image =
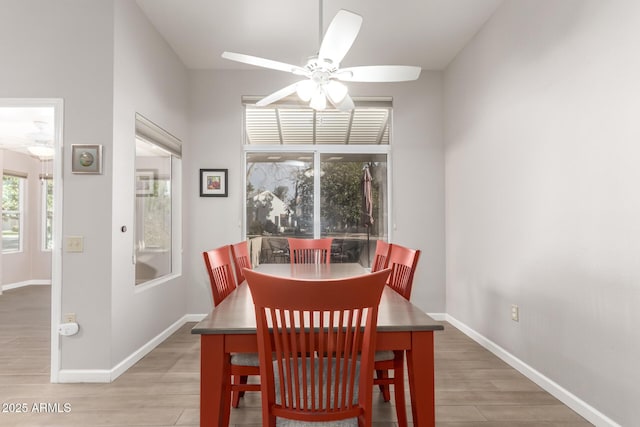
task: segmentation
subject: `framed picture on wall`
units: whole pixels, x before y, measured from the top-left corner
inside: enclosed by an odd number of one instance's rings
[[[102,174],[102,145],[74,144],[72,146],[72,173],[77,174]]]
[[[149,196],[155,196],[156,187],[155,183],[156,177],[156,172],[153,170],[147,170],[138,169],[136,172],[135,186],[136,190],[136,196],[140,197]]]
[[[227,182],[228,169],[200,169],[200,197],[228,197],[228,180]]]

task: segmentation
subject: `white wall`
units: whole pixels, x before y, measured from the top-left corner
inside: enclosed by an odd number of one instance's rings
[[[185,156],[185,192],[188,216],[185,221],[189,244],[185,254],[185,268],[189,285],[189,297],[188,308],[190,313],[207,313],[212,307],[208,280],[201,255],[202,251],[241,240],[243,155],[241,95],[265,95],[293,82],[296,77],[280,72],[252,70],[248,71],[190,71],[189,142]],[[397,229],[393,231],[392,241],[424,250],[413,288],[412,301],[429,312],[444,312],[444,217],[441,72],[424,72],[417,82],[389,84],[350,84],[350,93],[355,96],[393,96],[394,111],[392,159],[393,187],[393,213]],[[198,198],[199,168],[229,168],[229,198]]]
[[[134,225],[135,113],[139,113],[179,138],[187,145],[187,71],[175,54],[151,25],[134,2],[126,0],[119,0],[115,2],[114,83],[114,156],[117,160],[113,167],[113,204],[112,291],[112,364],[116,364],[178,320],[186,313],[186,292],[183,277],[177,277],[165,283],[142,290],[135,288],[135,267],[132,262],[135,229]],[[127,232],[121,232],[121,226],[127,226]],[[180,257],[179,253],[172,255]]]
[[[8,171],[21,172],[27,175],[25,183],[23,225],[23,247],[21,252],[0,254],[0,262],[5,266],[0,272],[0,286],[35,280],[44,281],[51,279],[51,251],[42,251],[41,235],[42,231],[42,220],[41,185],[39,177],[42,170],[41,161],[28,155],[6,150],[0,150],[4,153],[0,160],[0,176],[2,176],[2,170]]]
[[[631,1],[567,0],[552,2],[522,0],[505,2],[489,22],[445,72],[445,84],[447,313],[491,340],[623,426],[637,425],[640,418],[640,368],[639,302],[640,196],[636,185],[640,178],[640,78],[640,3]],[[510,321],[510,304],[520,305],[520,323]]]

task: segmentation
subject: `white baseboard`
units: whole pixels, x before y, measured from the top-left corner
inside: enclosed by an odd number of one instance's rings
[[[203,320],[206,316],[206,314],[188,314],[183,317],[184,323],[195,322],[199,322]]]
[[[599,411],[532,367],[519,359],[495,343],[446,313],[444,319],[483,347],[520,372],[539,386],[548,392],[588,421],[599,427],[621,427],[621,426]],[[434,315],[429,315],[435,319]]]
[[[12,283],[10,284],[2,285],[2,291],[6,291],[32,285],[51,285],[51,280],[47,280],[41,279],[43,280],[30,280]]]
[[[58,383],[107,383],[111,382],[111,370],[71,369],[61,369],[58,374]]]
[[[428,316],[437,321],[446,321],[447,319],[447,314],[445,313],[427,313]]]
[[[203,314],[187,314],[175,322],[159,334],[123,360],[110,370],[89,370],[61,369],[58,375],[58,381],[61,383],[109,383],[116,379],[155,348],[186,323],[201,321],[207,315]]]

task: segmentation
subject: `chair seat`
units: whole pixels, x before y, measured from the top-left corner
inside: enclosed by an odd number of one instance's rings
[[[276,427],[358,427],[358,419],[354,418],[324,422],[308,422],[297,420],[292,420],[279,417],[276,417]],[[276,403],[281,403],[279,375],[277,375],[278,369],[278,362],[274,360],[273,365],[274,373],[276,373],[275,378]],[[332,378],[332,382],[335,381],[336,361],[332,360],[331,366]],[[357,380],[354,389],[354,402],[358,402],[358,383]],[[318,360],[315,358],[315,377],[318,378],[319,367]],[[310,366],[307,362],[306,370],[308,379],[312,376]],[[356,373],[355,377],[358,378],[360,370],[360,363],[358,362],[355,369]],[[324,365],[323,371],[325,375],[325,381],[326,383],[327,362],[323,359]],[[301,359],[298,363],[298,369],[303,368]],[[308,398],[311,398],[310,393],[307,393]],[[324,389],[323,394],[327,391]]]
[[[259,367],[260,364],[259,361],[258,353],[232,353],[231,356],[231,362],[230,360],[231,365],[248,366],[252,366]]]
[[[277,417],[276,420],[276,426],[279,427],[358,427],[358,422],[356,418],[353,418],[345,420],[340,420],[328,422],[307,422],[295,420],[290,420]]]
[[[391,350],[385,350],[383,351],[376,351],[374,355],[374,362],[382,361],[393,360],[395,356],[393,351]]]

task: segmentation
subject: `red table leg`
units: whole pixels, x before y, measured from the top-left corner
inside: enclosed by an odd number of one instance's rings
[[[229,356],[224,353],[224,335],[208,335],[202,334],[201,339],[201,388],[200,411],[200,426],[205,427],[212,426],[210,427],[228,426],[230,413],[230,398],[229,387],[230,375]]]
[[[434,352],[433,331],[416,331],[411,333],[411,350],[406,350],[408,372],[413,420],[414,427],[435,427],[435,411]]]

